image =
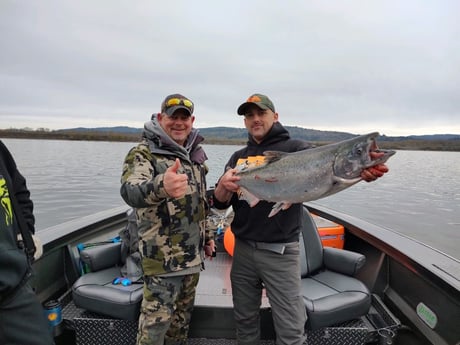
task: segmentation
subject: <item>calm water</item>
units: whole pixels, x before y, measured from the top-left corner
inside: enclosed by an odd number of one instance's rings
[[[460,152],[399,151],[388,163],[390,171],[384,178],[372,183],[361,182],[342,192],[315,202],[407,235],[460,259],[460,185],[458,181],[460,170]],[[22,173],[26,177],[35,205],[36,225],[38,230],[86,215],[123,205],[123,201],[119,195],[120,178],[122,162],[127,152],[136,143],[121,143],[41,140],[2,139],[13,154]],[[208,186],[214,185],[230,155],[240,147],[225,145],[204,145],[209,158]]]

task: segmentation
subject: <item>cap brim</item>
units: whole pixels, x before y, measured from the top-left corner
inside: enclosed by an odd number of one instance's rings
[[[192,114],[189,108],[185,106],[181,105],[178,105],[170,107],[165,110],[166,115],[170,116],[174,114],[176,110],[182,109],[186,110],[191,117]]]
[[[271,109],[262,103],[256,102],[245,102],[238,107],[237,112],[240,115],[244,115],[246,112],[247,107],[251,105],[255,105],[264,110],[268,110]]]

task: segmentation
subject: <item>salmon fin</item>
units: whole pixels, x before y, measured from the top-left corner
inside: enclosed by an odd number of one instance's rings
[[[288,154],[286,152],[276,151],[266,151],[264,152],[265,160],[266,164],[268,164],[276,161],[281,159],[282,158]]]
[[[292,204],[292,203],[285,201],[281,201],[283,202],[278,202],[273,206],[271,211],[268,217],[271,217],[277,214],[279,211],[288,209]]]
[[[363,178],[359,177],[351,179],[345,179],[340,177],[334,176],[333,175],[333,180],[338,183],[346,185],[350,185],[350,186],[355,184],[361,181],[362,179]]]
[[[253,207],[259,203],[260,199],[258,198],[243,187],[240,187],[240,188],[238,192],[238,196],[240,200],[244,200],[248,203],[250,207]]]
[[[248,162],[247,161],[236,165],[237,173],[249,171],[254,169],[258,169],[263,167],[268,164],[266,163],[268,162],[258,162],[256,163]]]

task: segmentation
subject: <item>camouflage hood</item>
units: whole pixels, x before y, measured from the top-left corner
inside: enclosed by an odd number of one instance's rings
[[[178,144],[170,138],[159,124],[156,116],[154,116],[151,121],[149,121],[144,124],[143,137],[148,141],[151,152],[154,153],[166,155],[170,155],[172,152],[181,158],[195,163],[202,164],[209,158],[206,156],[205,152],[199,144],[205,140],[199,133],[198,129],[193,128],[184,146]]]

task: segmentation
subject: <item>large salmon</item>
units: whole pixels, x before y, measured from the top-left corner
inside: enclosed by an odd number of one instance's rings
[[[379,134],[376,132],[343,141],[292,153],[287,153],[275,151],[264,151],[264,162],[261,166],[252,167],[248,165],[239,166],[241,170],[237,174],[241,178],[237,183],[240,187],[240,198],[245,200],[252,206],[256,205],[260,200],[264,200],[275,203],[269,217],[288,207],[293,203],[299,203],[319,199],[339,192],[355,184],[361,180],[360,175],[363,169],[386,162],[396,152],[391,150],[377,150],[376,138]],[[383,156],[377,159],[372,159],[370,155],[371,151],[385,152]]]

